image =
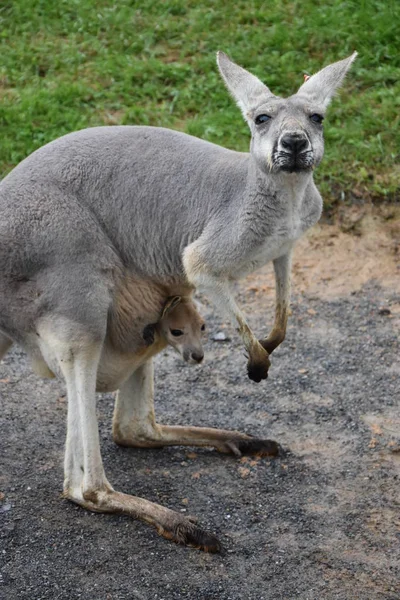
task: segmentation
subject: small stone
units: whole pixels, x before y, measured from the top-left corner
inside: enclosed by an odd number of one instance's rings
[[[224,332],[220,331],[215,334],[212,336],[213,341],[222,342],[229,342],[230,340],[230,339]]]
[[[378,310],[378,314],[381,315],[386,316],[391,314],[391,310],[389,308],[385,307],[380,307]]]
[[[396,453],[400,453],[400,445],[396,445],[398,446],[390,446],[389,450],[391,451],[389,452]]]
[[[243,467],[239,467],[238,470],[241,477],[241,478],[245,479],[246,478],[250,475],[250,469]]]

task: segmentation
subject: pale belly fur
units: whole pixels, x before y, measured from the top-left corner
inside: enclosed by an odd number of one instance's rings
[[[116,390],[141,366],[162,350],[167,345],[161,341],[154,343],[149,347],[134,353],[124,353],[112,348],[106,344],[103,349],[97,373],[96,392],[111,392]]]
[[[166,343],[161,340],[154,342],[150,347],[134,352],[123,352],[116,350],[110,345],[105,343],[103,349],[97,371],[96,392],[110,392],[118,390],[123,383],[141,366],[166,347]],[[42,347],[40,352],[36,351],[31,356],[32,367],[34,372],[39,376],[48,378],[63,377],[55,358],[50,354],[46,348]]]

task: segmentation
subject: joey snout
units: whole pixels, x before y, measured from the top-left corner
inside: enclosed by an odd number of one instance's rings
[[[203,350],[197,349],[185,349],[183,353],[183,357],[185,361],[189,364],[196,365],[194,364],[199,364],[203,361],[204,357],[204,353]]]

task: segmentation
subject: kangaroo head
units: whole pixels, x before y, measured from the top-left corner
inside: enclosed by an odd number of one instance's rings
[[[236,101],[250,127],[252,137],[250,150],[259,168],[265,173],[276,172],[300,172],[309,171],[319,164],[323,156],[324,148],[322,123],[327,108],[333,96],[340,85],[356,56],[356,51],[352,56],[328,66],[306,80],[296,94],[285,99],[276,96],[256,77],[230,60],[226,54],[219,52],[217,56],[217,63],[224,82]]]
[[[203,361],[204,353],[202,339],[205,329],[205,323],[196,308],[194,303],[190,298],[186,298],[179,296],[173,296],[167,300],[163,310],[161,318],[157,325],[157,329],[166,342],[176,350],[183,358],[187,362],[191,364],[197,364]]]

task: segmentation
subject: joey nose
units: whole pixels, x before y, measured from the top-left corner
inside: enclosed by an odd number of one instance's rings
[[[285,134],[281,140],[281,144],[284,149],[294,154],[299,154],[304,151],[305,151],[308,145],[308,141],[306,137],[302,135],[294,134]]]
[[[202,361],[204,357],[204,353],[198,352],[194,352],[191,354],[191,358],[195,361],[199,363],[202,362]]]

